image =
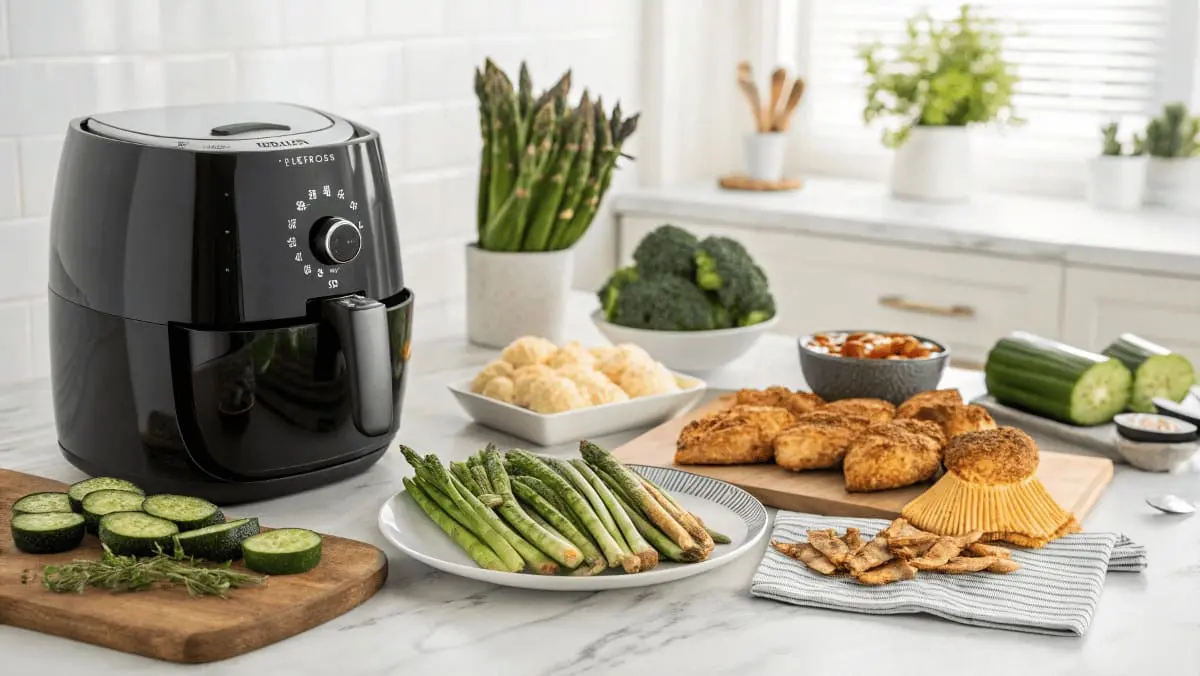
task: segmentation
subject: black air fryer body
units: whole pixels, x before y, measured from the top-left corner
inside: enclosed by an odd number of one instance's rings
[[[150,491],[192,494],[224,504],[256,500],[313,487],[366,469],[382,455],[398,428],[411,326],[412,295],[404,286],[392,204],[378,133],[329,114],[287,104],[245,104],[130,111],[77,119],[70,125],[60,165],[52,216],[49,300],[52,377],[59,442],[66,459],[87,473],[128,478]]]

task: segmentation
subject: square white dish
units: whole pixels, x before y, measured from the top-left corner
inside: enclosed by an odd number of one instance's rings
[[[706,391],[706,384],[697,378],[675,373],[675,378],[680,384],[689,383],[687,387],[678,391],[552,414],[541,414],[471,392],[471,379],[447,386],[464,410],[475,422],[541,446],[549,446],[602,436],[634,428],[653,426],[679,415],[693,407]]]

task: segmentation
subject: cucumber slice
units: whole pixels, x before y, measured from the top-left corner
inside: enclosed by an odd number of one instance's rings
[[[186,554],[211,561],[223,562],[242,558],[242,544],[244,540],[261,532],[257,518],[243,518],[191,530],[177,535],[174,539],[176,546]]]
[[[40,492],[23,496],[13,503],[12,512],[14,516],[21,514],[30,513],[72,512],[68,494],[60,492]]]
[[[244,563],[250,570],[269,575],[283,575],[307,572],[317,566],[322,557],[322,541],[319,535],[309,530],[293,528],[286,528],[260,533],[245,540],[242,544]]]
[[[202,499],[188,496],[161,494],[147,497],[141,509],[149,514],[172,521],[183,531],[200,528],[225,521],[225,516],[217,506],[212,503]]]
[[[86,524],[87,532],[97,535],[99,522],[104,515],[116,512],[133,512],[140,511],[145,498],[142,494],[124,490],[104,489],[90,492],[82,499],[82,509]]]
[[[1124,409],[1129,399],[1132,381],[1130,370],[1116,359],[1074,348],[1052,340],[1022,332],[1000,339],[988,354],[985,370],[988,391],[997,401],[1065,422],[1078,425],[1094,425],[1107,422]]]
[[[103,490],[108,489],[129,491],[145,495],[144,491],[133,483],[120,479],[109,477],[96,477],[72,484],[68,489],[68,494],[72,511],[82,514],[82,500],[89,493],[96,490]]]
[[[85,535],[85,521],[84,516],[70,512],[49,512],[45,513],[25,513],[13,517],[11,524],[13,542],[20,551],[32,554],[46,554],[64,552],[78,547]]]
[[[99,523],[99,538],[114,554],[132,556],[150,556],[156,554],[156,544],[166,553],[172,552],[173,536],[179,532],[177,526],[173,522],[141,512],[131,511],[111,513],[101,517]]]
[[[1133,383],[1129,410],[1151,413],[1156,410],[1152,402],[1155,397],[1164,397],[1178,403],[1184,399],[1195,379],[1194,367],[1187,358],[1166,348],[1132,334],[1122,334],[1118,339],[1104,350],[1103,354],[1120,360],[1133,374]]]

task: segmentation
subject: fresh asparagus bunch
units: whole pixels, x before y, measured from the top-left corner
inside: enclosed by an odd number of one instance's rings
[[[570,248],[584,234],[594,218],[615,171],[625,141],[636,131],[639,114],[624,118],[619,103],[607,114],[600,98],[593,102],[586,90],[575,107],[567,104],[572,78],[569,70],[552,86],[535,99],[527,65],[522,62],[516,88],[503,70],[488,58],[482,69],[475,69],[474,89],[478,99],[482,142],[477,208],[478,246],[489,251],[544,251]]]
[[[587,441],[580,442],[581,459],[566,460],[542,457],[517,448],[502,454],[493,444],[463,462],[452,462],[446,467],[433,455],[422,456],[402,445],[401,450],[417,476],[404,480],[406,490],[417,505],[481,567],[515,573],[527,569],[539,574],[593,575],[615,567],[632,574],[653,569],[663,559],[684,563],[705,560],[716,543],[729,543],[729,538],[706,528],[699,518],[685,510],[669,493],[626,467],[607,451]]]

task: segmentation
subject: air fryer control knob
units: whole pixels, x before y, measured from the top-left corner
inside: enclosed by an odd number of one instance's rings
[[[312,231],[312,239],[311,244],[313,252],[318,259],[327,265],[336,265],[348,263],[355,259],[362,249],[362,239],[360,231],[351,221],[338,217],[326,217],[317,221]]]

